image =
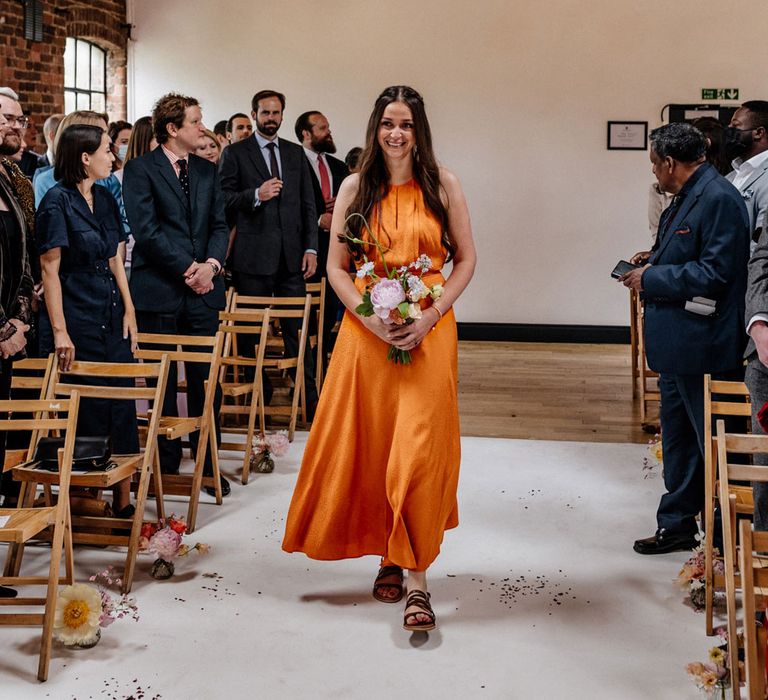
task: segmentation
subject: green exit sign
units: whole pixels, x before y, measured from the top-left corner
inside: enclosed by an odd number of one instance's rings
[[[739,100],[739,88],[703,88],[701,92],[701,100]]]

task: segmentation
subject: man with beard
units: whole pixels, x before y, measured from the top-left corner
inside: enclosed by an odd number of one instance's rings
[[[0,167],[0,399],[7,400],[10,394],[13,361],[26,347],[33,294],[33,282],[30,270],[27,246],[31,235],[27,219],[28,215],[18,195],[20,181],[28,182],[17,166],[8,158],[17,153],[21,145],[21,132],[25,125],[25,118],[15,92],[7,88],[0,88],[0,156],[2,160]],[[9,472],[3,480],[3,493],[14,499],[17,492],[10,487]],[[0,463],[5,460],[6,433],[0,433]],[[16,595],[15,590],[0,586],[0,597],[12,597]]]
[[[331,220],[337,193],[342,181],[349,173],[345,162],[331,156],[337,150],[328,121],[323,114],[317,111],[308,111],[299,116],[295,125],[295,131],[297,138],[304,148],[304,152],[314,175],[313,182],[316,210],[318,214],[318,251],[316,275],[310,281],[319,282],[326,274],[326,268],[330,239]],[[324,355],[331,351],[331,333],[337,317],[339,301],[331,285],[326,285],[323,342]]]
[[[746,102],[735,112],[726,131],[726,154],[732,161],[733,170],[725,177],[742,193],[750,218],[750,230],[753,242],[758,240],[768,205],[768,101],[757,100]]]
[[[283,119],[285,96],[273,90],[264,90],[255,94],[252,100],[252,115],[257,129],[253,136],[232,144],[223,152],[220,164],[220,180],[227,206],[228,223],[237,229],[230,259],[233,276],[233,285],[240,295],[303,297],[306,293],[305,281],[315,274],[317,263],[318,229],[311,171],[302,147],[276,136]],[[310,418],[317,402],[313,360],[310,353],[305,353],[304,376]],[[297,357],[299,321],[285,319],[283,324],[286,352],[289,357]],[[265,403],[270,401],[272,389],[266,376],[263,384]],[[245,339],[244,346],[253,352],[254,339]]]

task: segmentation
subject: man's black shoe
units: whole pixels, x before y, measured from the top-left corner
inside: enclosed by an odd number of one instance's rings
[[[698,542],[693,533],[675,533],[664,529],[660,529],[651,537],[635,541],[633,548],[636,553],[647,555],[668,553],[676,551],[691,550],[697,546]]]
[[[220,475],[222,496],[223,497],[230,495],[231,491],[231,487],[229,481],[224,477]],[[215,497],[216,495],[215,489],[212,487],[206,487],[205,492],[209,495]]]

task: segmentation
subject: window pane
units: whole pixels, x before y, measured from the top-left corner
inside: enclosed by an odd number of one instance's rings
[[[104,93],[91,93],[91,105],[90,109],[94,111],[102,113],[106,111],[105,98]]]
[[[105,87],[104,82],[104,69],[105,53],[94,45],[91,50],[91,89],[95,91],[104,91]]]
[[[76,87],[82,89],[90,89],[90,45],[86,42],[77,39],[76,66]]]
[[[76,103],[75,93],[71,91],[65,91],[64,97],[65,101],[65,106],[64,110],[67,114],[71,112],[75,111]]]
[[[77,110],[90,110],[90,93],[77,93]]]
[[[75,40],[67,37],[64,55],[64,87],[74,87],[75,73]]]

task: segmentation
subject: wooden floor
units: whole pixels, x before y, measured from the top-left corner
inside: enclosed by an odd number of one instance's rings
[[[515,343],[462,341],[459,345],[459,400],[463,435],[530,439],[605,442],[647,442],[650,436],[641,429],[639,401],[632,399],[632,384],[629,345]]]

